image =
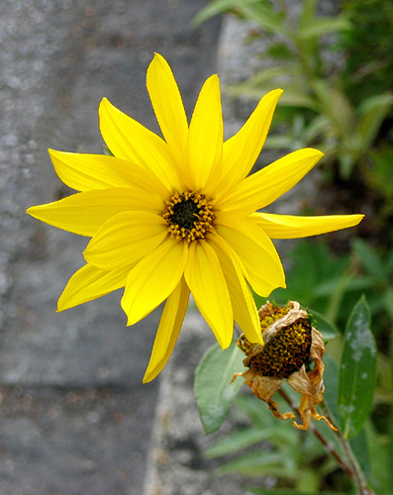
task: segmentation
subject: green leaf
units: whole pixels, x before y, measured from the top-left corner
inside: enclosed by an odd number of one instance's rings
[[[237,6],[239,0],[216,0],[211,2],[205,7],[198,12],[191,22],[191,27],[195,28],[210,18],[214,16],[222,13],[228,11]],[[244,0],[245,3],[248,0]]]
[[[273,453],[268,450],[261,450],[258,452],[254,452],[231,461],[220,467],[217,471],[220,474],[225,474],[238,473],[244,476],[255,476],[259,477],[264,476],[276,476],[282,479],[296,480],[298,475],[295,463],[289,458],[280,454]]]
[[[307,128],[305,136],[307,143],[311,143],[319,136],[327,131],[331,127],[331,123],[329,119],[324,115],[319,115],[312,120],[311,121]]]
[[[307,94],[307,88],[298,84],[288,84],[284,83],[286,84],[282,84],[284,91],[283,95],[280,99],[280,104],[295,107],[303,107],[308,108],[312,110],[317,110],[317,104],[313,97]]]
[[[308,313],[314,317],[316,321],[317,325],[317,329],[322,333],[323,339],[325,342],[331,340],[335,338],[339,335],[339,331],[335,325],[318,312],[308,308]]]
[[[272,4],[266,1],[260,0],[256,0],[252,1],[249,0],[241,2],[237,1],[238,7],[238,11],[247,19],[258,24],[261,28],[270,33],[278,33],[284,36],[288,37],[288,30],[283,21],[283,14],[275,10]]]
[[[237,431],[227,436],[220,442],[214,445],[205,451],[206,458],[211,459],[230,454],[239,450],[249,448],[269,437],[269,430],[264,430],[256,428],[248,428],[243,430]]]
[[[339,377],[338,400],[338,408],[341,427],[344,438],[348,439],[357,435],[363,426],[371,410],[372,406],[376,383],[377,351],[375,340],[371,328],[371,318],[370,311],[364,296],[362,296],[354,308],[348,320],[344,335],[344,342]]]
[[[315,18],[317,7],[317,0],[305,0],[302,5],[302,8],[299,16],[298,25],[300,31],[305,27],[315,22]]]
[[[392,322],[393,322],[393,287],[388,287],[382,296],[382,302],[386,312]]]
[[[325,354],[324,359],[325,368],[324,379],[325,386],[324,401],[328,408],[332,419],[335,426],[338,426],[339,415],[337,406],[338,388],[338,370],[336,364],[328,354]],[[353,452],[365,474],[369,474],[370,459],[367,439],[364,427],[357,436],[350,439],[349,443]],[[329,440],[337,451],[339,447],[335,435]],[[317,427],[320,431],[325,425],[321,422],[317,424]],[[328,430],[325,435],[327,438],[327,434],[332,432]]]
[[[286,67],[271,67],[257,73],[246,80],[240,83],[230,86],[224,87],[224,90],[230,95],[235,97],[240,96],[249,91],[256,88],[258,89],[262,86],[266,83],[271,81],[269,88],[277,87],[277,84],[275,82],[271,82],[274,79],[281,78],[286,75],[288,75],[288,71]],[[262,89],[260,93],[262,96]]]
[[[372,167],[370,170],[374,184],[386,197],[393,197],[393,183],[391,180],[391,165],[393,161],[393,147],[388,143],[386,143],[375,149],[369,151],[372,161]],[[388,273],[391,271],[393,266],[393,255],[388,260],[386,267]]]
[[[221,425],[225,419],[229,411],[231,405],[241,387],[244,383],[244,379],[240,378],[231,383],[234,373],[241,372],[245,369],[242,362],[245,357],[239,349],[238,350],[235,339],[229,348],[223,351],[218,344],[213,345],[203,356],[196,370],[194,385],[196,400],[202,423],[206,433],[209,434],[217,430]]]
[[[337,407],[338,385],[338,372],[337,365],[329,355],[330,354],[326,353],[323,359],[325,366],[324,378],[325,390],[324,397],[324,401],[328,408],[334,424],[338,426],[337,422],[339,418]]]
[[[299,34],[300,39],[307,40],[314,37],[318,37],[322,35],[339,31],[351,29],[351,25],[345,17],[340,16],[333,18],[319,18],[312,20],[314,21],[302,29]]]
[[[393,482],[392,470],[392,457],[389,456],[389,447],[384,440],[382,436],[378,434],[372,422],[368,421],[366,424],[366,429],[368,441],[370,449],[370,454],[371,480],[373,488],[378,495],[392,495],[393,491],[393,484],[391,484],[391,479]]]
[[[284,489],[273,490],[265,488],[261,488],[249,487],[250,491],[256,495],[333,495],[333,492],[320,491],[316,492],[303,491]],[[334,492],[334,495],[348,495],[347,493],[341,492]]]
[[[359,434],[349,440],[350,447],[366,477],[369,478],[371,473],[370,465],[369,446],[365,429],[363,427]]]
[[[361,142],[363,146],[363,150],[366,151],[371,146],[379,132],[381,125],[388,115],[391,109],[393,102],[393,96],[388,94],[383,95],[377,95],[369,98],[364,102],[362,104],[359,110],[360,115],[357,128],[356,130],[360,137]]]

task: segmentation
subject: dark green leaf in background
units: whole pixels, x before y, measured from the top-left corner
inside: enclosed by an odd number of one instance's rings
[[[344,342],[339,376],[338,399],[338,410],[340,417],[341,428],[344,438],[348,439],[357,435],[363,426],[371,410],[372,406],[376,383],[377,351],[374,337],[371,331],[371,315],[365,298],[363,295],[354,308],[349,318],[344,335]]]
[[[244,354],[238,349],[234,340],[229,348],[223,351],[218,344],[213,345],[203,356],[196,370],[194,385],[196,400],[202,423],[207,434],[214,432],[219,428],[225,419],[229,411],[231,405],[241,387],[244,383],[244,379],[241,376],[231,383],[234,373],[244,371],[245,369],[242,362],[244,358]]]

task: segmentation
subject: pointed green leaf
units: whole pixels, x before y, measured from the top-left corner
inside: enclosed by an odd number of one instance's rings
[[[376,383],[377,353],[375,340],[371,330],[371,318],[370,311],[364,296],[362,296],[350,315],[344,335],[344,342],[339,377],[338,400],[338,409],[340,417],[340,423],[344,438],[348,439],[357,435],[363,426],[371,410],[372,406]]]
[[[229,348],[223,351],[218,344],[213,345],[203,356],[196,370],[194,385],[196,400],[202,423],[207,434],[214,432],[219,428],[225,419],[229,411],[231,405],[241,387],[244,383],[244,379],[240,377],[231,383],[234,373],[241,372],[245,369],[242,362],[244,358],[243,353],[238,349],[234,340]]]

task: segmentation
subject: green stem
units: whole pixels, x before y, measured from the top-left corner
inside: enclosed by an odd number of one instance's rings
[[[347,475],[352,478],[353,474],[351,468],[347,465],[339,454],[335,451],[333,447],[325,438],[316,428],[311,422],[309,428],[316,437],[323,445],[328,452],[333,456]],[[280,388],[278,391],[283,398],[298,415],[300,418],[300,413],[298,408],[292,401],[285,391]]]
[[[349,441],[344,438],[340,430],[338,430],[335,434],[337,440],[342,450],[345,455],[349,465],[352,474],[351,478],[356,488],[358,495],[376,495],[374,491],[368,486],[367,481],[354,454],[350,445]],[[320,403],[320,407],[325,416],[330,419],[330,413],[324,402]]]

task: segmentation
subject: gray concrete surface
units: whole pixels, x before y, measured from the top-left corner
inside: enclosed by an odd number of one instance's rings
[[[28,217],[24,212],[28,206],[54,200],[70,193],[55,176],[46,151],[47,147],[72,151],[101,152],[101,140],[97,123],[97,106],[103,96],[153,130],[157,128],[145,88],[145,72],[155,50],[168,58],[178,80],[189,113],[202,83],[215,69],[216,51],[220,20],[216,19],[192,31],[189,26],[190,19],[207,2],[203,0],[96,0],[0,0],[0,188],[0,295],[1,299],[0,318],[0,495],[79,495],[83,494],[140,495],[143,488],[147,453],[157,397],[158,381],[142,386],[141,382],[160,315],[155,312],[135,327],[127,328],[117,293],[60,314],[55,313],[56,301],[69,277],[83,263],[81,253],[87,239],[56,230]]]

